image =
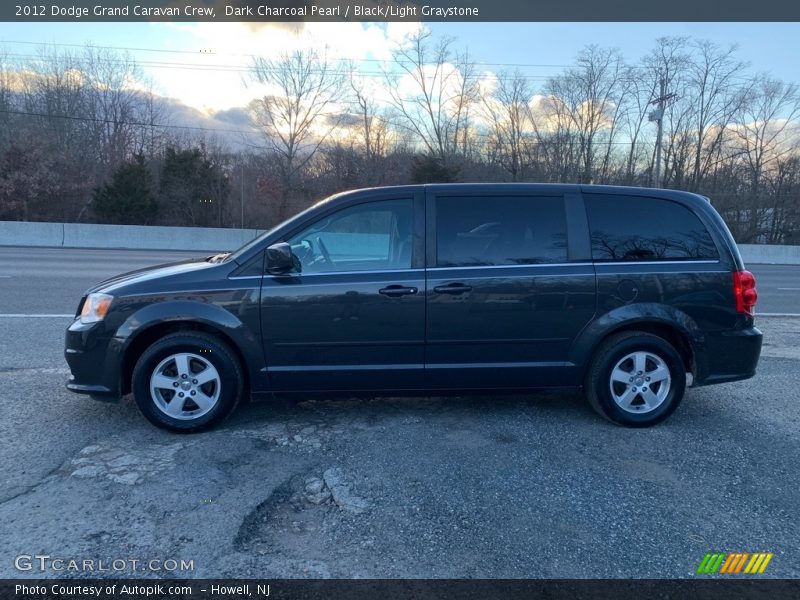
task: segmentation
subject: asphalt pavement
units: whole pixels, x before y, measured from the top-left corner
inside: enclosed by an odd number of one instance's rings
[[[796,391],[800,385],[800,318],[759,317],[766,343],[757,376],[747,381],[689,390],[683,404],[666,423],[647,430],[623,429],[598,418],[577,393],[495,397],[260,402],[243,406],[216,431],[190,436],[167,433],[147,424],[129,397],[118,403],[102,403],[68,393],[63,386],[68,373],[62,354],[65,327],[85,287],[123,270],[190,256],[184,253],[0,248],[0,313],[55,315],[32,318],[0,317],[0,577],[64,576],[63,571],[18,571],[14,560],[21,555],[45,554],[57,559],[127,560],[125,569],[99,575],[206,577],[487,577],[690,577],[707,552],[774,552],[765,576],[800,578],[797,487],[800,473],[800,411]],[[777,288],[800,287],[800,267],[749,266],[757,274],[761,312],[800,313],[799,294]]]
[[[85,290],[96,283],[117,274],[145,267],[204,255],[201,252],[152,251],[89,249],[0,247],[0,314],[74,314],[80,299]]]

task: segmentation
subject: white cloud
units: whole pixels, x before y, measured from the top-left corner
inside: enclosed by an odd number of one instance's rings
[[[177,29],[191,38],[193,47],[207,49],[209,53],[183,54],[163,59],[184,65],[183,69],[153,67],[148,69],[164,95],[176,98],[189,106],[209,112],[245,105],[261,91],[252,85],[248,72],[254,55],[269,58],[301,49],[313,49],[333,59],[353,60],[364,73],[364,78],[374,78],[381,71],[382,61],[390,60],[394,47],[420,26],[415,23],[393,23],[385,24],[351,22],[347,23],[306,23],[301,26],[290,26],[286,24],[218,23],[164,24],[165,27]]]

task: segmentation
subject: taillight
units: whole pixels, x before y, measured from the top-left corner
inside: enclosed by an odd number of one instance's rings
[[[757,293],[755,285],[755,279],[752,273],[745,270],[733,272],[733,286],[737,312],[754,315],[755,307],[757,300]]]

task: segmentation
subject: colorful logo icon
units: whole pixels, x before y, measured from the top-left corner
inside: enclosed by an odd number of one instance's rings
[[[696,574],[762,574],[773,557],[773,553],[707,553],[702,560],[696,570]]]

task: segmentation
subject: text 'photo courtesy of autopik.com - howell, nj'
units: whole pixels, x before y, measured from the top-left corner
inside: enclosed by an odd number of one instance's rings
[[[779,0],[648,3],[335,0],[84,0],[25,3],[0,4],[0,598],[17,600],[286,599],[779,599],[800,597],[800,403],[800,5]]]

